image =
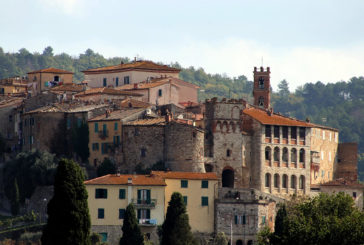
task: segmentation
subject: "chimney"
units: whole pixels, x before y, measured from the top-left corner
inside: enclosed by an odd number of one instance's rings
[[[268,115],[271,116],[273,115],[273,108],[272,107],[268,109]]]
[[[308,123],[310,123],[310,120],[307,116],[306,121]]]
[[[128,185],[131,185],[132,183],[132,178],[128,178]]]

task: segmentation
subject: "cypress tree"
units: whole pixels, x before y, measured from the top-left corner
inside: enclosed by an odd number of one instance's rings
[[[19,189],[16,177],[14,180],[13,193],[13,195],[11,201],[11,212],[13,216],[14,216],[18,215],[20,208],[20,198]]]
[[[43,231],[42,239],[42,245],[90,245],[90,218],[87,200],[88,196],[84,183],[84,176],[82,170],[76,163],[71,160],[65,159],[61,159],[58,166],[55,178],[54,191],[54,195],[48,204],[47,212],[48,216],[48,222]]]
[[[120,245],[143,245],[144,243],[144,239],[137,221],[135,210],[133,204],[129,204],[126,209],[124,217],[123,228],[122,226],[123,235],[121,239],[120,240]]]
[[[188,216],[186,212],[186,208],[181,194],[177,192],[174,192],[171,197],[167,211],[166,218],[162,226],[162,238],[161,245],[171,245],[169,244],[178,245],[188,245],[197,244],[197,242],[194,238],[192,234]]]

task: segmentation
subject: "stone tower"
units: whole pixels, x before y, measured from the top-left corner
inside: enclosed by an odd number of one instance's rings
[[[253,93],[254,101],[254,105],[267,109],[270,108],[270,69],[268,66],[266,70],[262,67],[261,66],[259,72],[255,66],[254,68],[254,84]]]

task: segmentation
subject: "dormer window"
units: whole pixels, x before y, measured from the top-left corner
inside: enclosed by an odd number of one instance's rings
[[[259,81],[258,79],[259,83],[258,82],[259,85],[259,89],[264,89],[264,78],[263,77],[259,77]]]

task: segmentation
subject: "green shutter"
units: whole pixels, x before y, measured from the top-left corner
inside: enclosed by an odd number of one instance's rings
[[[116,121],[114,125],[114,130],[118,130],[118,123]]]
[[[150,204],[151,196],[151,191],[149,190],[147,190],[147,204]]]
[[[137,203],[140,204],[141,202],[141,190],[138,190],[137,193],[138,198]]]
[[[146,219],[150,219],[150,209],[147,209],[147,214],[145,215],[147,215]]]
[[[126,189],[120,189],[119,192],[119,199],[125,199],[125,193],[126,195],[125,190]]]
[[[238,216],[236,215],[235,214],[234,219],[235,224],[238,224]]]
[[[246,224],[246,217],[247,216],[243,215],[243,221],[242,219],[243,224]]]
[[[188,197],[187,196],[183,196],[184,203],[187,207],[188,200]]]
[[[206,180],[202,180],[201,184],[201,188],[208,188],[208,181]]]
[[[140,219],[141,219],[141,210],[139,208],[137,211],[137,218]]]
[[[97,134],[98,130],[98,123],[95,123],[94,126],[94,130]]]

